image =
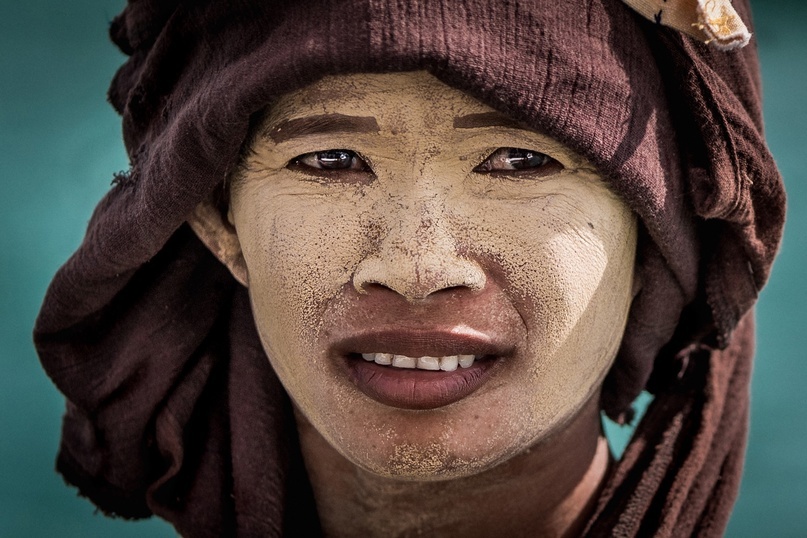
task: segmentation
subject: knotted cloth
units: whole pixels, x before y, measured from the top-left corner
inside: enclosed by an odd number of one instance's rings
[[[252,121],[277,96],[337,73],[422,70],[556,139],[588,158],[641,219],[636,271],[642,286],[633,303],[621,349],[604,386],[602,408],[618,421],[630,419],[630,404],[645,386],[657,396],[624,456],[608,479],[587,532],[593,536],[714,536],[723,532],[739,483],[746,435],[753,326],[750,310],[767,277],[781,236],[785,203],[781,180],[763,139],[758,64],[754,45],[728,52],[717,50],[642,17],[619,0],[570,2],[478,0],[323,0],[225,1],[132,0],[111,25],[112,39],[128,57],[111,84],[109,100],[123,118],[123,137],[132,163],[96,208],[81,246],[54,277],[35,327],[35,342],[45,369],[68,400],[57,469],[103,510],[131,518],[159,514],[186,536],[278,536],[317,532],[318,524],[289,402],[258,341],[246,293],[184,223],[195,207],[222,186],[237,164]],[[734,3],[741,20],[751,22],[747,1]]]

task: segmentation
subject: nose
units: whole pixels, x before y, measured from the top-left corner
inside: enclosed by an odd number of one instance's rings
[[[486,281],[485,271],[475,261],[459,253],[456,240],[452,233],[442,210],[431,204],[425,204],[417,211],[399,210],[387,215],[387,234],[381,238],[377,248],[360,262],[353,276],[353,285],[360,294],[368,293],[374,285],[383,287],[398,293],[410,302],[420,301],[440,291],[462,289],[477,291],[484,289]]]

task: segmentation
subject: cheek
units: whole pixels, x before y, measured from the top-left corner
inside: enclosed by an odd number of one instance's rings
[[[538,423],[549,424],[553,418],[575,411],[599,385],[610,367],[621,340],[630,305],[635,251],[635,218],[625,206],[610,198],[597,198],[598,205],[593,207],[569,197],[549,196],[527,202],[509,204],[507,212],[491,206],[479,212],[476,247],[501,270],[504,288],[521,314],[529,330],[525,347],[527,358],[521,371],[523,375],[512,380],[513,392],[521,395],[515,398]]]
[[[612,237],[618,231],[610,229],[614,215],[610,212],[604,215],[584,215],[574,202],[561,196],[548,196],[526,202],[510,203],[505,207],[495,203],[478,211],[472,247],[481,257],[490,259],[501,273],[502,286],[525,317],[532,331],[538,331],[548,338],[562,342],[584,314],[604,279],[616,278]]]
[[[241,195],[234,216],[249,275],[249,290],[256,322],[268,355],[272,358],[311,353],[322,323],[322,316],[328,304],[350,281],[350,277],[367,248],[368,234],[353,200],[341,198],[328,200],[304,195],[266,195],[260,191]],[[273,363],[279,374],[295,366],[293,362],[280,364]]]

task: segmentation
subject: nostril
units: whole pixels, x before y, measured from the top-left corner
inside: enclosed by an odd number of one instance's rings
[[[374,293],[393,293],[398,294],[395,290],[390,287],[377,282],[365,282],[355,286],[358,292],[363,294]]]
[[[355,288],[363,295],[370,295],[381,296],[390,294],[404,298],[408,301],[420,301],[435,297],[440,298],[448,298],[465,294],[478,292],[482,290],[475,287],[460,285],[441,287],[427,291],[422,290],[418,293],[411,290],[397,290],[390,286],[375,282],[367,282]]]
[[[480,291],[477,287],[471,287],[463,285],[457,285],[438,289],[429,294],[429,296],[433,296],[437,295],[440,296],[451,295],[461,293],[465,293],[469,292]]]

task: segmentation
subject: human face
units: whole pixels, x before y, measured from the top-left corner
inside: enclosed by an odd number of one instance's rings
[[[595,397],[619,346],[632,295],[636,230],[635,217],[585,160],[552,139],[524,127],[425,73],[338,75],[282,97],[269,111],[231,188],[230,216],[243,252],[252,307],[261,341],[272,365],[297,408],[332,446],[353,463],[381,475],[417,479],[457,478],[488,469],[542,441],[568,424],[590,398]]]

